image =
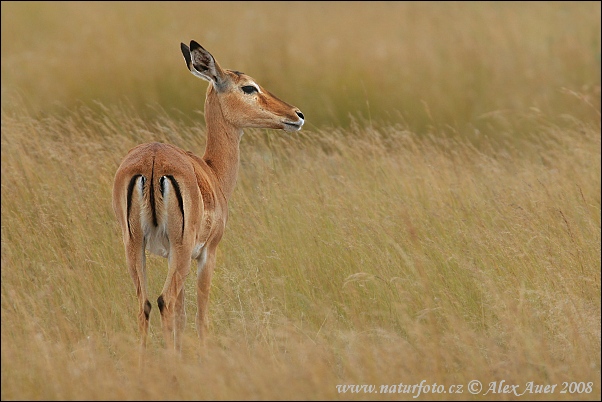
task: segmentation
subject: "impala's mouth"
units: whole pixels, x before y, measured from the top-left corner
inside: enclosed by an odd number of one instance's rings
[[[287,131],[299,131],[303,125],[304,124],[304,120],[300,120],[299,122],[291,123],[293,122],[288,122],[284,121],[284,130]]]

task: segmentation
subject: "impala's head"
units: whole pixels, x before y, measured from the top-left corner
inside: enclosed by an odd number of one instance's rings
[[[286,131],[299,131],[304,123],[304,116],[299,109],[281,100],[263,88],[250,77],[243,73],[232,70],[222,69],[211,54],[195,41],[190,41],[190,47],[181,42],[181,49],[188,68],[192,74],[211,83],[207,95],[208,101],[214,97],[218,100],[223,118],[236,127],[241,128],[248,127],[282,129]]]

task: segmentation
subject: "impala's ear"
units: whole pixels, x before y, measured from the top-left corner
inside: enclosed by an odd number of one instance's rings
[[[192,74],[214,84],[215,88],[219,91],[223,90],[226,86],[227,82],[227,76],[215,60],[214,57],[199,44],[194,40],[190,42],[190,48],[183,43],[181,43],[181,50],[185,59],[188,68]]]

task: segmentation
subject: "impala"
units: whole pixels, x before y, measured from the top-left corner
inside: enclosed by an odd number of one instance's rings
[[[239,147],[244,127],[280,129],[291,132],[300,130],[304,123],[304,116],[299,109],[279,99],[256,83],[250,76],[235,70],[222,69],[213,56],[194,40],[189,47],[182,43],[181,48],[187,67],[192,74],[209,82],[206,94],[205,113],[207,139],[204,155],[200,157],[173,145],[157,142],[138,145],[129,151],[116,172],[113,189],[112,203],[115,214],[121,226],[128,270],[135,285],[139,308],[137,317],[142,346],[146,347],[151,307],[147,294],[146,251],[168,259],[168,273],[161,293],[157,300],[166,347],[181,352],[181,341],[186,319],[184,300],[184,284],[193,260],[197,262],[197,303],[196,328],[201,343],[205,344],[209,294],[212,275],[216,264],[216,249],[223,235],[228,215],[228,201],[234,190],[239,168]]]

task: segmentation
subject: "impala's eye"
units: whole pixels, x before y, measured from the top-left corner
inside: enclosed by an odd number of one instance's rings
[[[258,90],[255,86],[247,85],[240,88],[242,89],[244,93],[248,94],[252,94],[253,93],[258,92]]]

